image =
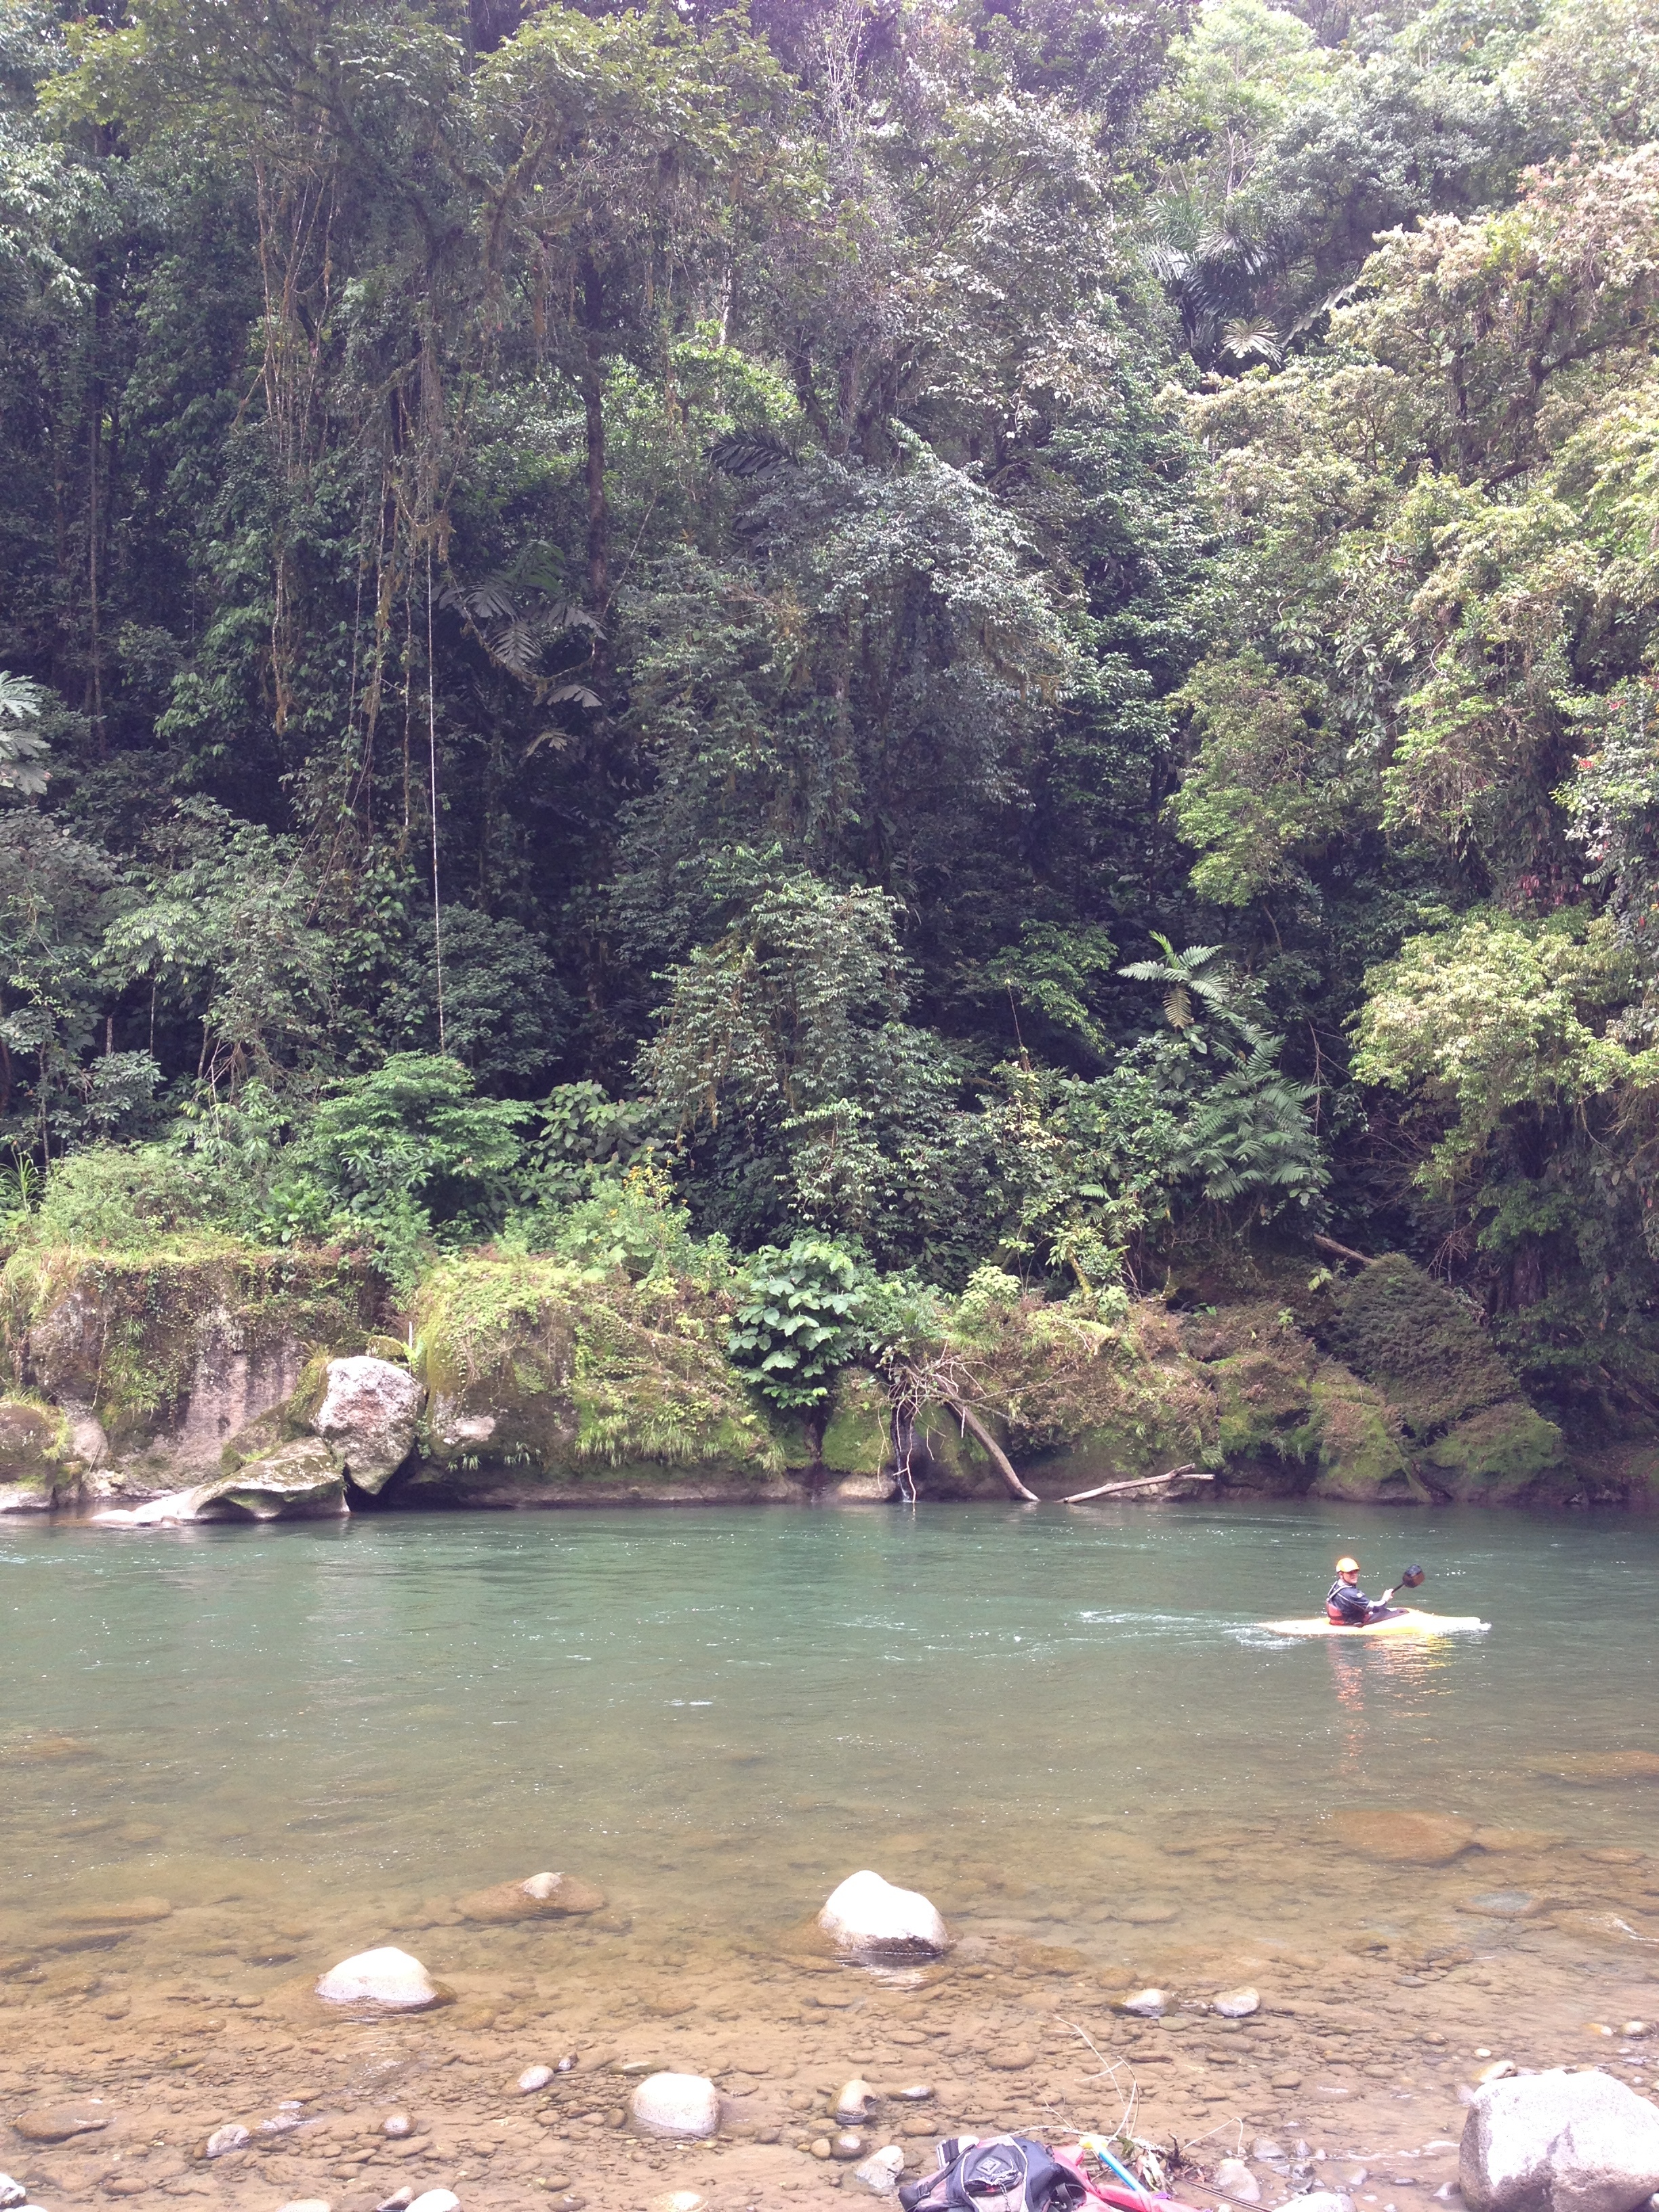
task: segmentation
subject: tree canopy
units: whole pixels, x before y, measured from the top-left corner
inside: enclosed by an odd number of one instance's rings
[[[957,1289],[988,1264],[1085,1299],[1164,1285],[1225,1247],[1407,1249],[1474,1298],[1534,1387],[1591,1423],[1659,1417],[1659,11],[1655,0],[1146,0],[1108,14],[1066,0],[750,0],[747,7],[489,0],[0,0],[0,1140],[16,1163],[15,1224],[55,1179],[62,1218],[206,1224],[267,1238],[368,1238],[402,1283],[435,1242],[500,1236],[577,1250],[804,1254],[839,1298],[859,1268]]]

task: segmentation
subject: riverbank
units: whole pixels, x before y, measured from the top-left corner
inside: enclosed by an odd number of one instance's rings
[[[1397,1255],[1353,1266],[1345,1279],[1293,1252],[1255,1256],[1228,1287],[1199,1282],[1186,1298],[1131,1299],[1120,1291],[1046,1302],[993,1269],[930,1311],[931,1332],[881,1365],[842,1365],[817,1411],[780,1412],[728,1353],[734,1294],[708,1282],[483,1249],[436,1263],[404,1308],[370,1271],[342,1254],[258,1251],[219,1238],[130,1253],[35,1247],[15,1252],[0,1272],[0,1513],[71,1512],[95,1518],[255,1519],[341,1515],[382,1503],[452,1508],[993,1498],[1018,1480],[1041,1498],[1190,1465],[1225,1493],[1327,1498],[1357,1504],[1651,1505],[1659,1497],[1659,1439],[1639,1429],[1566,1434],[1527,1398],[1472,1310]]]

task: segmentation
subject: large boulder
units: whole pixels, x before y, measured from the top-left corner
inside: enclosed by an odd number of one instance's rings
[[[1635,2212],[1659,2187],[1659,2110],[1625,2085],[1600,2072],[1550,2072],[1495,2081],[1477,2092],[1464,2127],[1460,2152],[1459,2185],[1470,2212]]]
[[[607,1900],[600,1889],[564,1873],[543,1872],[522,1881],[502,1883],[459,1899],[455,1908],[467,1919],[480,1922],[507,1922],[581,1915],[603,1910]]]
[[[355,1955],[334,1966],[315,1984],[315,1996],[331,2005],[375,2013],[422,2011],[448,2002],[448,1992],[434,1982],[421,1962],[396,1947],[386,1946]]]
[[[377,1494],[408,1458],[415,1444],[419,1418],[426,1400],[422,1386],[408,1370],[386,1359],[365,1354],[328,1361],[324,1394],[308,1425],[335,1452],[354,1485],[370,1494]]]
[[[347,1513],[343,1469],[330,1447],[319,1438],[306,1437],[278,1447],[266,1455],[188,1489],[164,1495],[134,1509],[106,1508],[92,1516],[108,1526],[143,1527],[170,1522],[333,1517]]]
[[[921,1893],[897,1887],[867,1869],[850,1875],[836,1888],[818,1914],[818,1926],[844,1956],[866,1962],[939,1956],[949,1948],[950,1937],[944,1920],[929,1899]]]

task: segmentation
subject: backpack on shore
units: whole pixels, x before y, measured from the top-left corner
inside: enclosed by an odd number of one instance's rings
[[[1096,2195],[1079,2168],[1057,2157],[1040,2142],[1017,2136],[1005,2135],[962,2143],[953,2137],[939,2145],[939,2170],[897,2191],[902,2212],[1073,2212]]]

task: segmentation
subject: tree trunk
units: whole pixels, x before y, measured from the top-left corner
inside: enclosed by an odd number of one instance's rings
[[[1023,1482],[1013,1466],[989,1431],[971,1410],[959,1400],[946,1397],[945,1401],[967,1431],[988,1455],[1012,1496],[1024,1502],[1042,1502]]]
[[[591,258],[585,256],[582,267],[583,325],[583,355],[581,384],[586,427],[588,592],[594,613],[604,616],[609,594],[608,514],[605,495],[605,442],[603,404],[603,354],[601,342],[603,291],[601,278]]]

